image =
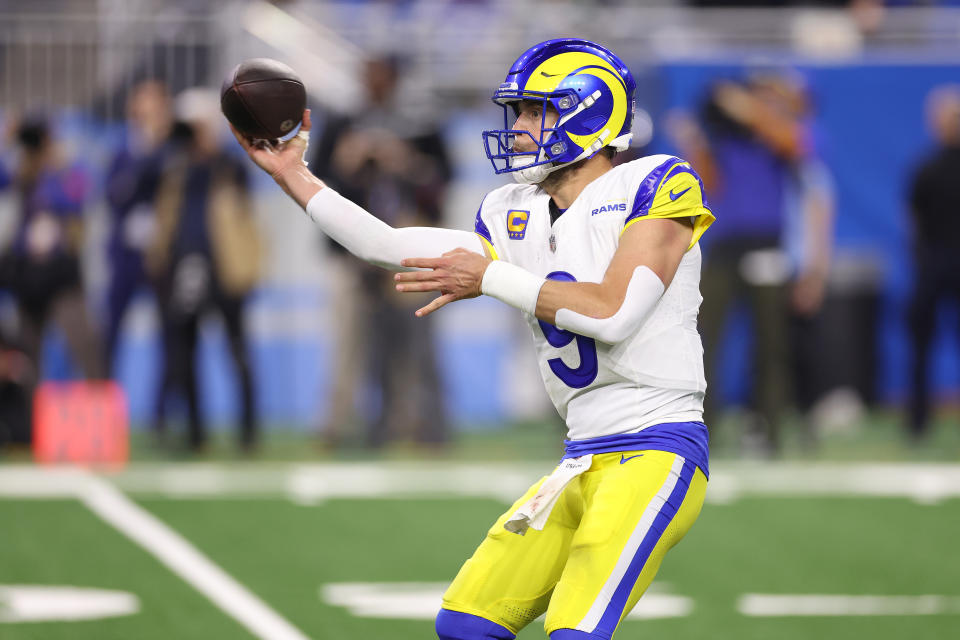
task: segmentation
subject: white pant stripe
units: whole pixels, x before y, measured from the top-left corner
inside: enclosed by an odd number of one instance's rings
[[[648,505],[619,557],[615,566],[587,614],[577,625],[575,629],[589,633],[594,631],[610,603],[617,588],[623,579],[641,544],[660,511],[672,493],[679,478],[685,459],[678,454],[664,483]]]

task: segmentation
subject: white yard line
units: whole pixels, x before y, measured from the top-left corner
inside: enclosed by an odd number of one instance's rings
[[[166,524],[135,503],[109,482],[78,470],[17,468],[0,470],[0,495],[33,498],[75,497],[103,520],[143,548],[255,636],[264,640],[308,640],[308,637],[241,584]]]
[[[552,469],[553,462],[493,463],[482,464],[440,461],[293,464],[143,463],[130,465],[125,472],[104,477],[126,492],[177,498],[284,497],[301,504],[315,504],[329,499],[487,498],[509,503]],[[944,500],[960,498],[960,464],[815,463],[740,463],[713,464],[706,499],[713,504],[723,504],[750,497],[858,497],[903,498],[922,504],[936,504]],[[41,498],[69,494],[76,470],[43,468],[27,465],[0,466],[0,497]]]
[[[752,617],[811,617],[834,616],[886,616],[939,615],[960,613],[960,598],[954,596],[932,595],[903,596],[802,594],[745,594],[738,600],[737,609],[739,613]]]

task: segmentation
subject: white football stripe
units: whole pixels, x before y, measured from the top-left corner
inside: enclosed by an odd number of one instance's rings
[[[960,613],[960,597],[936,595],[898,596],[856,595],[789,594],[745,594],[738,600],[737,607],[738,612],[744,615],[754,617],[829,616],[939,615]]]
[[[0,585],[0,623],[88,620],[129,615],[136,613],[140,610],[140,603],[136,596],[128,592],[68,586],[26,585]]]

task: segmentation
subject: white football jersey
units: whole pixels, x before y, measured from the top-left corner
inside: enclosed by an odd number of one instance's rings
[[[568,427],[570,441],[639,431],[652,425],[668,422],[701,421],[706,385],[703,368],[703,349],[696,325],[701,296],[699,290],[701,259],[698,239],[715,218],[705,204],[701,181],[687,163],[667,155],[648,156],[616,167],[587,185],[574,203],[551,225],[548,194],[535,185],[507,185],[488,193],[477,214],[476,230],[494,257],[515,264],[541,277],[600,283],[618,247],[620,237],[626,227],[649,218],[686,217],[694,218],[694,237],[669,287],[637,331],[621,343],[607,344],[557,328],[525,313],[534,337],[540,370],[549,395]]]

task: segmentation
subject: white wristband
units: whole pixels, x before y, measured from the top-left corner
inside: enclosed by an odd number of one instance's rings
[[[539,292],[546,280],[533,274],[518,266],[499,260],[495,260],[489,264],[484,273],[481,284],[481,292],[502,301],[527,313],[534,315],[539,296]]]

